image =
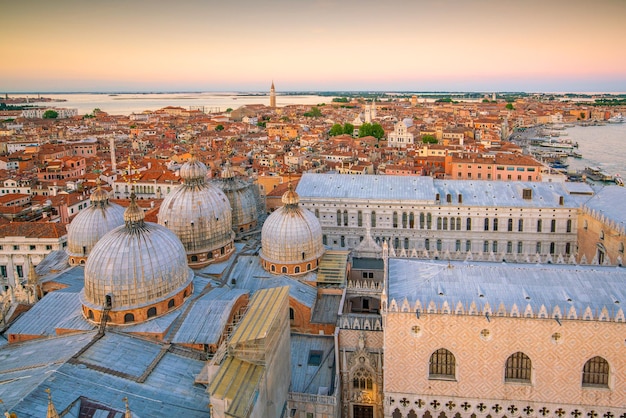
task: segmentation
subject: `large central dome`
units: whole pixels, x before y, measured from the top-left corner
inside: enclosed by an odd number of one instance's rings
[[[167,229],[157,224],[144,222],[143,211],[136,205],[134,193],[131,198],[131,204],[124,213],[125,224],[106,234],[93,248],[85,268],[85,284],[82,298],[83,310],[86,317],[98,322],[102,314],[110,307],[108,322],[119,324],[141,321],[162,314],[183,304],[183,299],[191,294],[193,273],[187,264],[185,251],[177,236]]]
[[[193,156],[190,160],[181,167],[180,173],[183,183],[166,196],[161,205],[158,215],[158,222],[176,234],[182,243],[187,254],[188,264],[192,267],[202,267],[214,262],[227,259],[234,250],[234,234],[232,230],[232,214],[229,201],[225,194],[218,188],[206,182],[207,167]]]
[[[319,261],[324,252],[321,226],[315,215],[308,210],[299,207],[299,198],[297,194],[289,183],[289,188],[282,198],[283,206],[272,213],[266,220],[262,229],[262,249],[260,253],[263,267],[272,273],[301,274],[317,269]]]

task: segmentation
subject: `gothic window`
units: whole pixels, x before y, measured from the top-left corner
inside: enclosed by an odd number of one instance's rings
[[[373,379],[370,372],[363,368],[358,368],[353,374],[353,389],[366,390],[373,390]]]
[[[429,379],[455,379],[455,357],[451,352],[443,348],[440,348],[433,353],[430,358],[429,371]]]
[[[586,362],[583,369],[582,382],[582,387],[601,387],[608,388],[609,369],[609,365],[607,361],[601,357],[596,356]]]
[[[531,369],[532,367],[530,358],[522,352],[516,352],[509,357],[506,362],[505,373],[505,382],[514,382],[529,383],[531,379]]]

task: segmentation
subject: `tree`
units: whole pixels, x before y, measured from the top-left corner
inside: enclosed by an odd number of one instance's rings
[[[304,115],[306,117],[317,117],[322,116],[322,114],[319,108],[315,106],[308,112],[305,112]]]
[[[220,131],[224,130],[224,126],[222,124],[218,124],[215,128],[215,131]]]
[[[364,122],[359,128],[359,137],[371,136],[372,134],[372,124],[370,123]]]
[[[50,110],[45,111],[43,115],[43,118],[46,119],[56,119],[58,116],[58,112],[54,111],[56,110],[48,109]]]
[[[329,132],[330,137],[331,136],[335,136],[340,135],[344,133],[344,131],[343,127],[339,124],[334,124],[331,128]]]
[[[427,135],[422,136],[422,142],[426,144],[437,144],[438,142],[438,140],[432,135],[425,134]]]
[[[233,111],[233,109],[229,107],[229,108],[226,109],[226,113],[229,113]]]
[[[384,130],[380,124],[376,123],[375,122],[372,126],[372,131],[371,135],[375,137],[380,140],[381,139],[383,138],[385,134]]]
[[[354,125],[350,123],[346,122],[343,126],[343,133],[349,135],[353,135],[354,131]]]
[[[514,108],[513,104],[511,103],[507,103],[505,107],[507,108],[505,109],[511,110],[515,109]]]

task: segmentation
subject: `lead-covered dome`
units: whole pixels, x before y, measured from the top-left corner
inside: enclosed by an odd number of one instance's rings
[[[181,167],[180,173],[183,183],[164,198],[158,214],[158,222],[176,234],[182,243],[187,254],[188,264],[192,267],[202,267],[214,262],[227,259],[234,250],[234,234],[232,230],[232,213],[229,201],[225,194],[218,188],[206,182],[207,167],[192,154],[192,158]]]
[[[315,215],[306,209],[299,207],[299,198],[290,183],[288,190],[282,197],[284,206],[278,209],[268,216],[262,228],[262,248],[260,255],[264,269],[274,273],[301,274],[316,269],[324,251],[321,226]]]
[[[118,205],[109,202],[108,193],[102,189],[98,181],[97,189],[90,196],[90,206],[78,213],[68,226],[68,246],[66,250],[69,257],[69,261],[70,265],[84,265],[91,251],[98,241],[107,233],[119,226],[124,224],[124,208]]]
[[[232,212],[232,229],[237,234],[241,234],[256,228],[258,221],[258,199],[254,189],[255,185],[240,178],[235,176],[229,161],[227,161],[221,173],[221,177],[213,181],[216,186],[222,190],[229,200]]]
[[[84,277],[85,285],[81,298],[85,317],[98,322],[106,307],[110,306],[109,322],[120,324],[136,322],[163,314],[183,304],[183,299],[192,293],[193,271],[188,267],[184,248],[175,234],[163,226],[153,223],[144,222],[143,211],[136,205],[134,193],[131,197],[131,203],[124,213],[125,224],[116,228],[101,238],[92,250],[86,264]]]

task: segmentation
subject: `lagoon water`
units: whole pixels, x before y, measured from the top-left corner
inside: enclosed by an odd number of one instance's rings
[[[100,93],[89,93],[59,94],[45,93],[42,97],[66,101],[38,103],[34,96],[29,103],[66,108],[77,108],[79,114],[91,113],[96,107],[112,115],[128,115],[132,113],[140,113],[146,110],[154,111],[169,106],[179,106],[186,109],[203,107],[204,112],[220,112],[230,108],[235,109],[243,105],[258,104],[269,105],[269,95],[265,93],[214,93],[122,93],[118,94]],[[328,96],[306,95],[276,95],[277,107],[294,104],[313,105],[331,101],[332,97]]]
[[[588,166],[597,167],[612,175],[620,174],[624,178],[626,178],[626,123],[607,124],[598,126],[582,126],[568,127],[566,137],[579,144],[578,151],[584,157],[580,159],[568,158],[569,167],[568,171],[581,170]]]

